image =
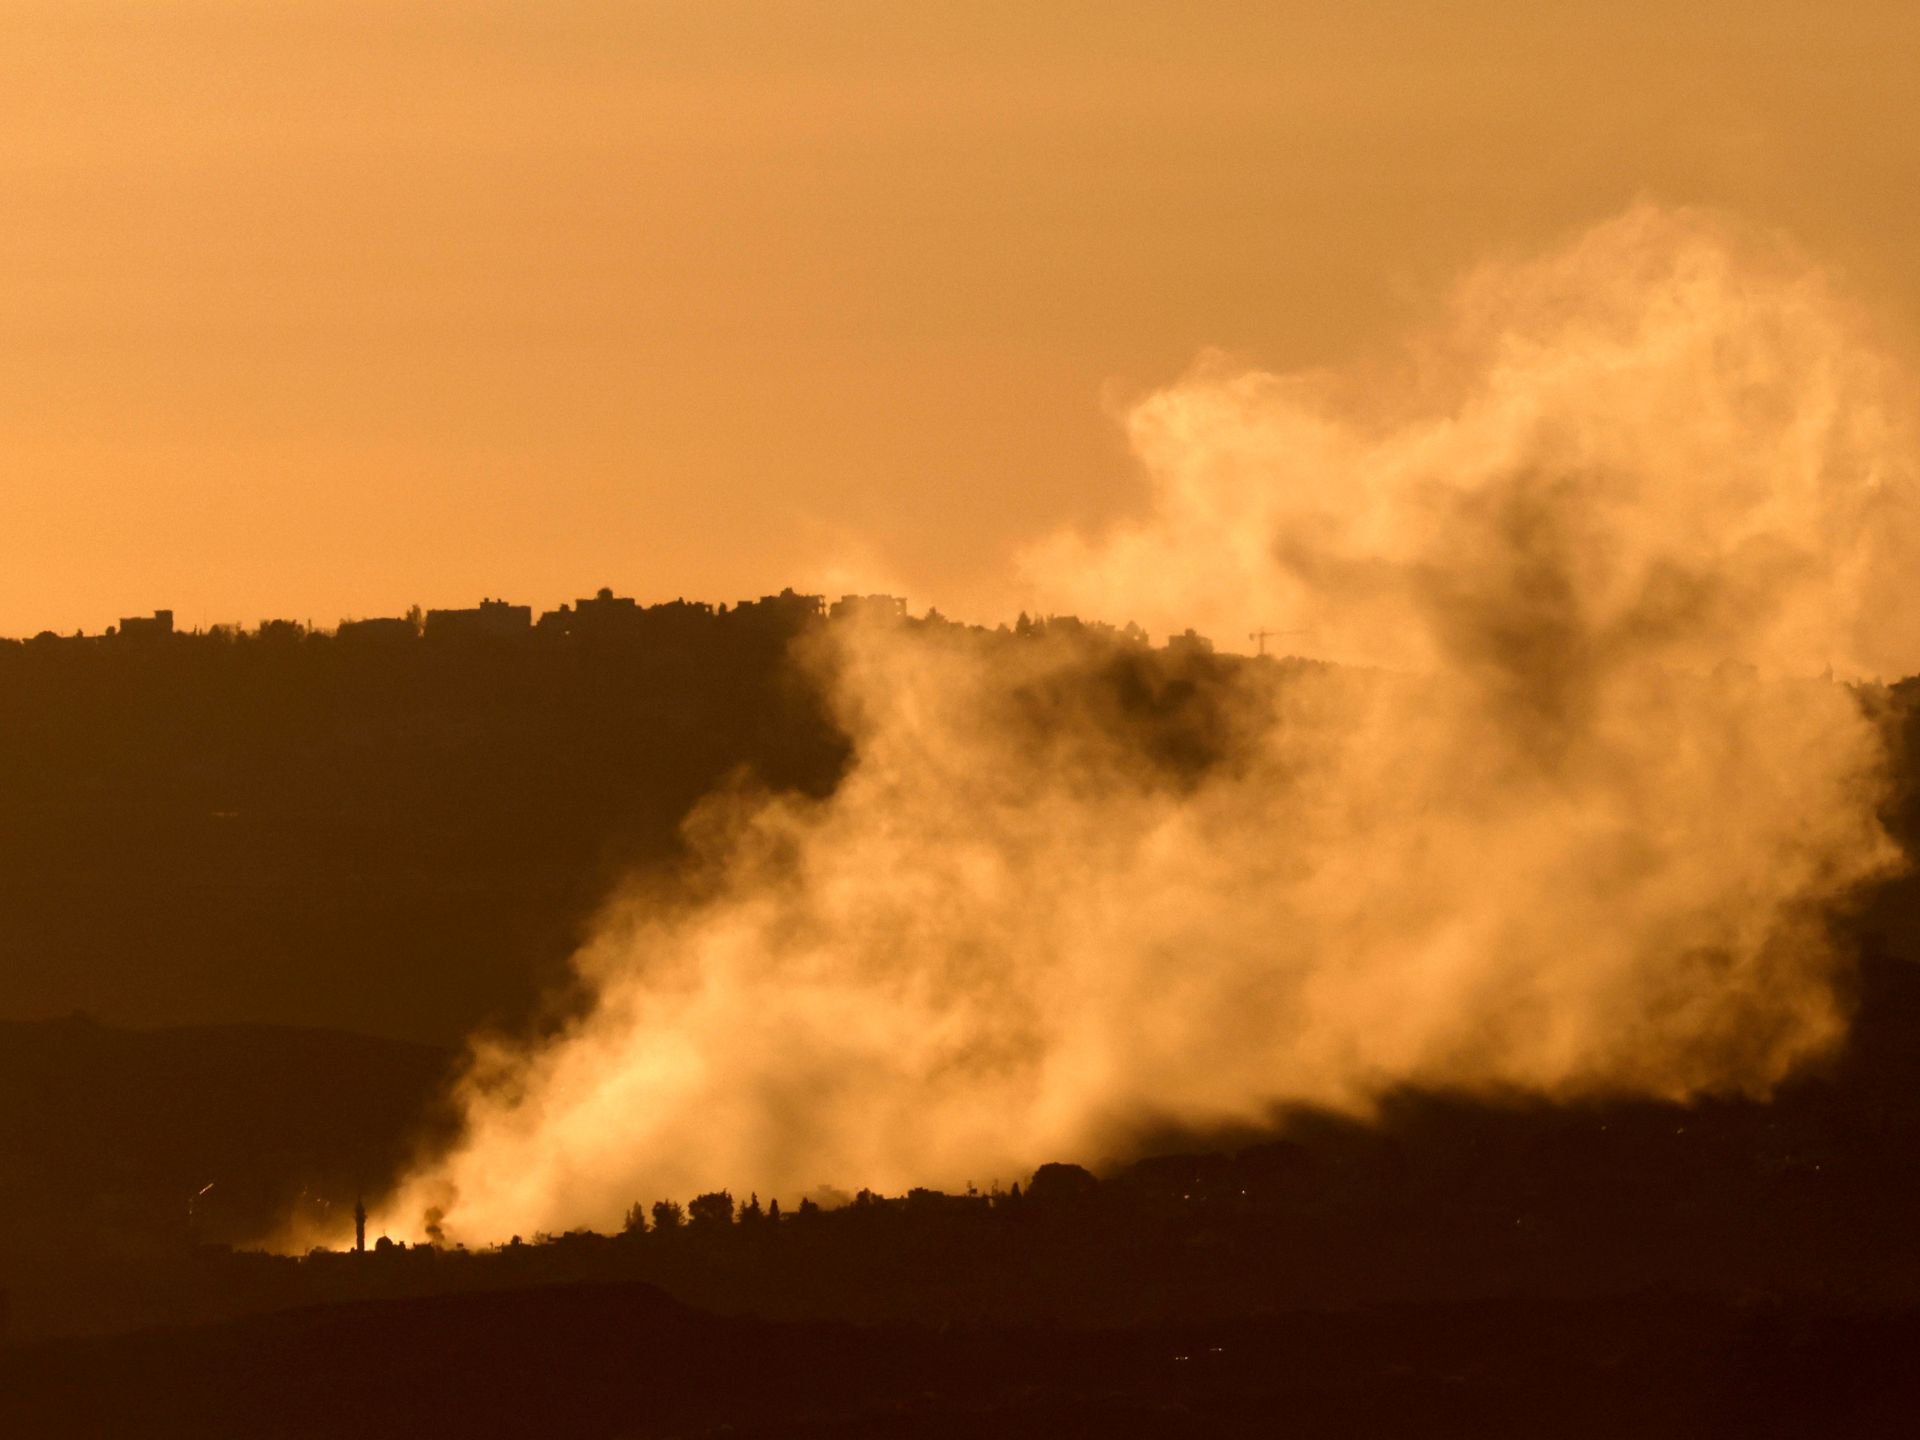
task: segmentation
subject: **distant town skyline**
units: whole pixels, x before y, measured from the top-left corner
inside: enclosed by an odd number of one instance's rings
[[[733,599],[680,595],[652,599],[622,592],[619,586],[602,585],[551,604],[523,603],[514,597],[492,592],[461,603],[426,605],[414,602],[370,614],[342,616],[332,622],[283,612],[194,624],[170,606],[155,606],[146,612],[122,615],[95,626],[81,625],[65,632],[46,625],[16,634],[0,635],[0,639],[25,640],[41,635],[100,637],[112,634],[191,634],[231,628],[250,633],[278,625],[296,625],[319,633],[401,622],[430,630],[435,615],[470,615],[490,611],[512,612],[525,627],[573,613],[601,615],[683,605],[706,611],[726,611],[787,600],[818,601],[821,614],[882,602],[888,610],[907,614],[907,597],[875,592],[813,592],[789,586]],[[1013,616],[984,623],[1012,625]]]

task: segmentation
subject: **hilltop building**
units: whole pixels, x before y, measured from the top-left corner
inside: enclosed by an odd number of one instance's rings
[[[339,640],[355,643],[406,643],[418,638],[419,630],[413,620],[399,617],[377,617],[360,620],[341,621],[335,634]]]
[[[798,625],[824,616],[826,609],[825,596],[799,593],[787,587],[777,595],[765,596],[756,601],[743,600],[734,606],[732,613],[736,618],[752,621],[761,621],[786,626]]]
[[[1191,627],[1180,634],[1169,636],[1165,648],[1171,655],[1189,656],[1213,655],[1215,647],[1209,638],[1199,634]]]
[[[509,639],[527,635],[532,625],[532,607],[489,598],[483,599],[478,607],[467,609],[439,609],[426,611],[424,633],[428,641],[491,639]]]
[[[122,638],[144,640],[163,639],[174,635],[174,612],[170,609],[157,609],[151,617],[128,617],[120,619],[118,633]]]
[[[854,620],[896,622],[905,620],[907,612],[905,598],[880,594],[867,595],[845,595],[831,606],[829,617],[835,620]]]
[[[535,628],[543,636],[597,637],[632,634],[646,613],[632,597],[616,596],[610,587],[602,586],[593,597],[580,598],[572,605],[562,604],[558,609],[541,614]]]
[[[593,597],[578,599],[573,610],[579,623],[586,626],[617,625],[630,621],[638,615],[639,608],[635,599],[631,597],[615,596],[610,587],[601,587]]]
[[[757,600],[741,600],[729,611],[722,609],[719,614],[738,633],[754,634],[766,641],[779,641],[797,634],[822,621],[826,613],[825,596],[815,594],[805,594],[786,588],[777,595],[762,596]]]

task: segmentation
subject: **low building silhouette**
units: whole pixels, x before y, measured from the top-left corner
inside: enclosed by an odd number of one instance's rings
[[[532,627],[532,612],[530,606],[512,604],[504,600],[485,598],[477,607],[466,609],[439,609],[426,611],[424,637],[431,642],[485,639],[510,639],[526,635]]]
[[[601,587],[593,597],[581,598],[575,604],[574,611],[578,623],[585,625],[618,625],[632,621],[640,611],[637,602],[632,597],[616,596],[610,587]]]
[[[756,601],[741,601],[733,608],[732,615],[737,620],[752,623],[766,623],[778,626],[792,626],[823,617],[827,609],[824,595],[795,593],[789,586],[776,595],[764,596]]]
[[[1210,639],[1190,628],[1180,634],[1169,636],[1165,647],[1169,654],[1181,656],[1192,656],[1213,655],[1215,646]]]
[[[845,595],[831,605],[829,616],[835,620],[850,620],[876,622],[897,622],[906,619],[907,603],[904,597],[879,594],[866,595]]]
[[[165,639],[174,635],[174,612],[170,609],[156,609],[151,617],[127,617],[119,620],[118,635],[124,639],[145,640]]]
[[[594,596],[580,598],[570,606],[565,604],[540,616],[535,629],[542,635],[595,638],[607,636],[628,636],[636,632],[648,611],[641,608],[633,597],[615,595],[611,588],[602,586]]]
[[[399,617],[377,617],[359,620],[342,621],[336,632],[336,638],[342,641],[359,644],[366,643],[408,643],[418,638],[419,630],[412,620]]]

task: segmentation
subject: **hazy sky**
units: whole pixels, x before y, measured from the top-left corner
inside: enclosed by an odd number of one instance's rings
[[[789,583],[889,588],[977,619],[1017,605],[1004,557],[1036,533],[1128,509],[1139,493],[1111,410],[1218,345],[1273,367],[1339,361],[1414,324],[1463,265],[1544,243],[1646,195],[1725,206],[1788,232],[1843,272],[1903,344],[1920,337],[1920,5],[1863,0],[1850,4],[1232,3],[772,0],[0,0],[0,633],[101,628],[123,614],[171,604],[186,625],[284,615],[321,623],[503,593],[544,607],[607,582],[644,598],[737,598]]]

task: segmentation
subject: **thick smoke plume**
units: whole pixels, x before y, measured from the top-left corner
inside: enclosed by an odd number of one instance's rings
[[[1210,362],[1130,416],[1152,508],[1127,527],[1037,546],[1024,573],[1060,609],[1239,637],[1264,624],[1316,662],[1230,662],[1152,652],[1063,626],[1023,641],[938,626],[833,627],[812,655],[856,749],[851,770],[830,800],[718,798],[694,822],[705,869],[695,899],[626,898],[577,962],[596,1001],[560,1040],[530,1053],[482,1050],[467,1088],[467,1138],[407,1183],[396,1209],[444,1209],[447,1234],[475,1238],[614,1221],[630,1202],[725,1186],[791,1198],[823,1182],[888,1190],[1016,1176],[1049,1159],[1099,1160],[1149,1126],[1258,1124],[1296,1104],[1364,1113],[1387,1090],[1416,1085],[1495,1095],[1762,1093],[1842,1036],[1830,917],[1899,858],[1876,820],[1885,760],[1863,693],[1834,681],[1910,670],[1920,641],[1901,587],[1920,557],[1904,383],[1816,274],[1786,254],[1691,214],[1641,207],[1543,260],[1489,268],[1463,284],[1443,332],[1419,342],[1392,374],[1277,376]]]

